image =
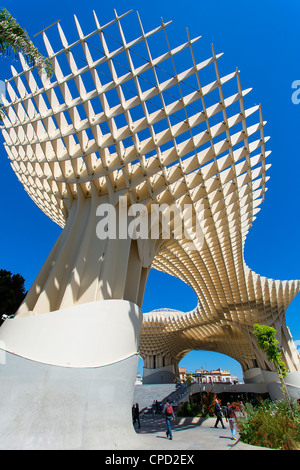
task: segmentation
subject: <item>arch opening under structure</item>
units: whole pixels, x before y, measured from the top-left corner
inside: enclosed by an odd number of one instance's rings
[[[196,374],[201,371],[209,373],[211,371],[225,371],[224,382],[234,381],[235,383],[239,383],[243,382],[243,374],[241,365],[237,360],[227,355],[213,351],[200,349],[188,351],[179,363],[179,369],[181,373],[181,378],[183,378],[185,374],[191,373]],[[196,375],[196,382],[201,382],[201,377]],[[217,379],[220,377],[216,375]]]
[[[249,383],[255,383],[272,381],[272,387],[275,387],[273,383],[279,379],[274,377],[277,373],[273,363],[267,360],[266,356],[258,349],[256,339],[253,333],[253,326],[257,321],[249,324],[218,319],[214,322],[204,322],[201,310],[198,306],[193,312],[181,312],[164,309],[144,314],[141,337],[140,353],[144,360],[144,383],[172,383],[179,380],[179,363],[190,350],[205,350],[220,353],[235,359],[241,366],[244,382]],[[299,356],[288,328],[278,318],[277,321],[268,325],[277,329],[277,336],[280,342],[283,358],[289,371],[287,380],[291,382],[291,393],[297,399],[297,389],[294,378],[298,377],[298,360]],[[280,392],[273,390],[273,397]]]

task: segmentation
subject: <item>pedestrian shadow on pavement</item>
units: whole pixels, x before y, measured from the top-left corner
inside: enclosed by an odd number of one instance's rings
[[[153,433],[162,432],[166,430],[166,421],[164,417],[160,416],[156,416],[152,417],[148,417],[140,420],[141,424],[141,428],[135,428],[135,430],[138,434]],[[190,429],[194,428],[202,424],[207,418],[200,418],[198,417],[194,418],[184,417],[182,418],[176,418],[172,423],[172,431],[178,431]]]

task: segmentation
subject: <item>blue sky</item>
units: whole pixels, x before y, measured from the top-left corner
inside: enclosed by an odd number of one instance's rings
[[[149,30],[159,25],[162,19],[174,21],[168,28],[168,35],[171,45],[175,47],[186,40],[186,26],[192,37],[202,35],[197,47],[198,59],[202,60],[210,56],[212,42],[217,53],[225,52],[219,63],[222,76],[239,68],[243,88],[254,88],[247,100],[248,106],[261,103],[264,118],[267,122],[266,132],[271,138],[267,145],[267,150],[272,150],[269,160],[272,166],[268,173],[270,177],[266,198],[247,238],[245,248],[245,261],[256,273],[275,279],[300,279],[299,266],[299,201],[299,167],[300,105],[292,103],[292,83],[300,78],[300,60],[299,55],[300,33],[299,23],[300,5],[297,0],[279,1],[237,1],[233,0],[208,2],[168,0],[139,1],[119,0],[112,2],[52,0],[50,8],[43,10],[41,2],[33,0],[23,1],[8,1],[4,5],[27,31],[38,47],[44,52],[41,36],[33,37],[39,31],[59,19],[70,43],[77,38],[73,15],[77,14],[85,33],[94,29],[92,10],[95,10],[101,23],[107,23],[114,15],[114,7],[120,15],[129,10],[139,11],[145,30]],[[0,188],[0,267],[23,275],[29,288],[57,238],[61,230],[38,209],[26,194],[9,165],[4,148],[0,153],[0,169],[2,177]],[[143,308],[145,312],[162,306],[188,311],[196,306],[196,298],[192,290],[180,281],[152,270],[147,285]],[[237,362],[227,357],[211,353],[197,351],[187,355],[180,364],[190,370],[203,366],[209,368],[228,368],[241,378],[241,369]],[[287,323],[295,340],[300,340],[300,297],[298,296],[287,310]],[[10,66],[20,67],[15,61],[0,59],[0,80],[11,77]]]

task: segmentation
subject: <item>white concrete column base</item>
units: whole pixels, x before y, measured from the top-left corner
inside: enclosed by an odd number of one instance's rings
[[[244,377],[245,383],[265,383],[270,396],[271,400],[275,400],[282,399],[284,396],[282,392],[281,387],[282,386],[277,373],[270,371],[266,371],[259,368],[255,368],[244,371]],[[300,371],[286,373],[287,375],[285,382],[289,395],[293,399],[300,399]]]
[[[294,371],[296,372],[291,372],[287,373],[287,376],[285,380],[290,396],[295,399],[300,400],[300,371]]]
[[[4,350],[21,356],[25,358],[48,364],[71,367],[98,367],[116,362],[131,356],[137,352],[142,320],[142,313],[139,307],[132,302],[121,300],[100,300],[100,301],[81,304],[68,308],[37,315],[32,315],[7,319],[0,328],[0,348]]]
[[[177,377],[175,373],[175,369],[174,365],[170,365],[168,366],[156,368],[148,368],[144,367],[143,370],[143,384],[158,384],[175,383]]]
[[[56,312],[7,320],[0,329],[0,387],[1,391],[0,410],[0,449],[123,449],[131,446],[136,435],[132,425],[131,411],[138,360],[137,347],[142,316],[140,309],[136,305],[126,301],[116,301],[112,300],[87,304]]]

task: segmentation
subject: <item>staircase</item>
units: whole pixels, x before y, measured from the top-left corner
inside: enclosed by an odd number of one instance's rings
[[[176,405],[178,402],[183,401],[188,394],[189,388],[186,383],[179,386],[179,387],[174,384],[158,384],[136,385],[134,391],[133,403],[139,403],[139,408],[141,412],[144,409],[148,409],[150,412],[152,404],[154,400],[165,403],[165,400],[168,398],[173,405]]]

